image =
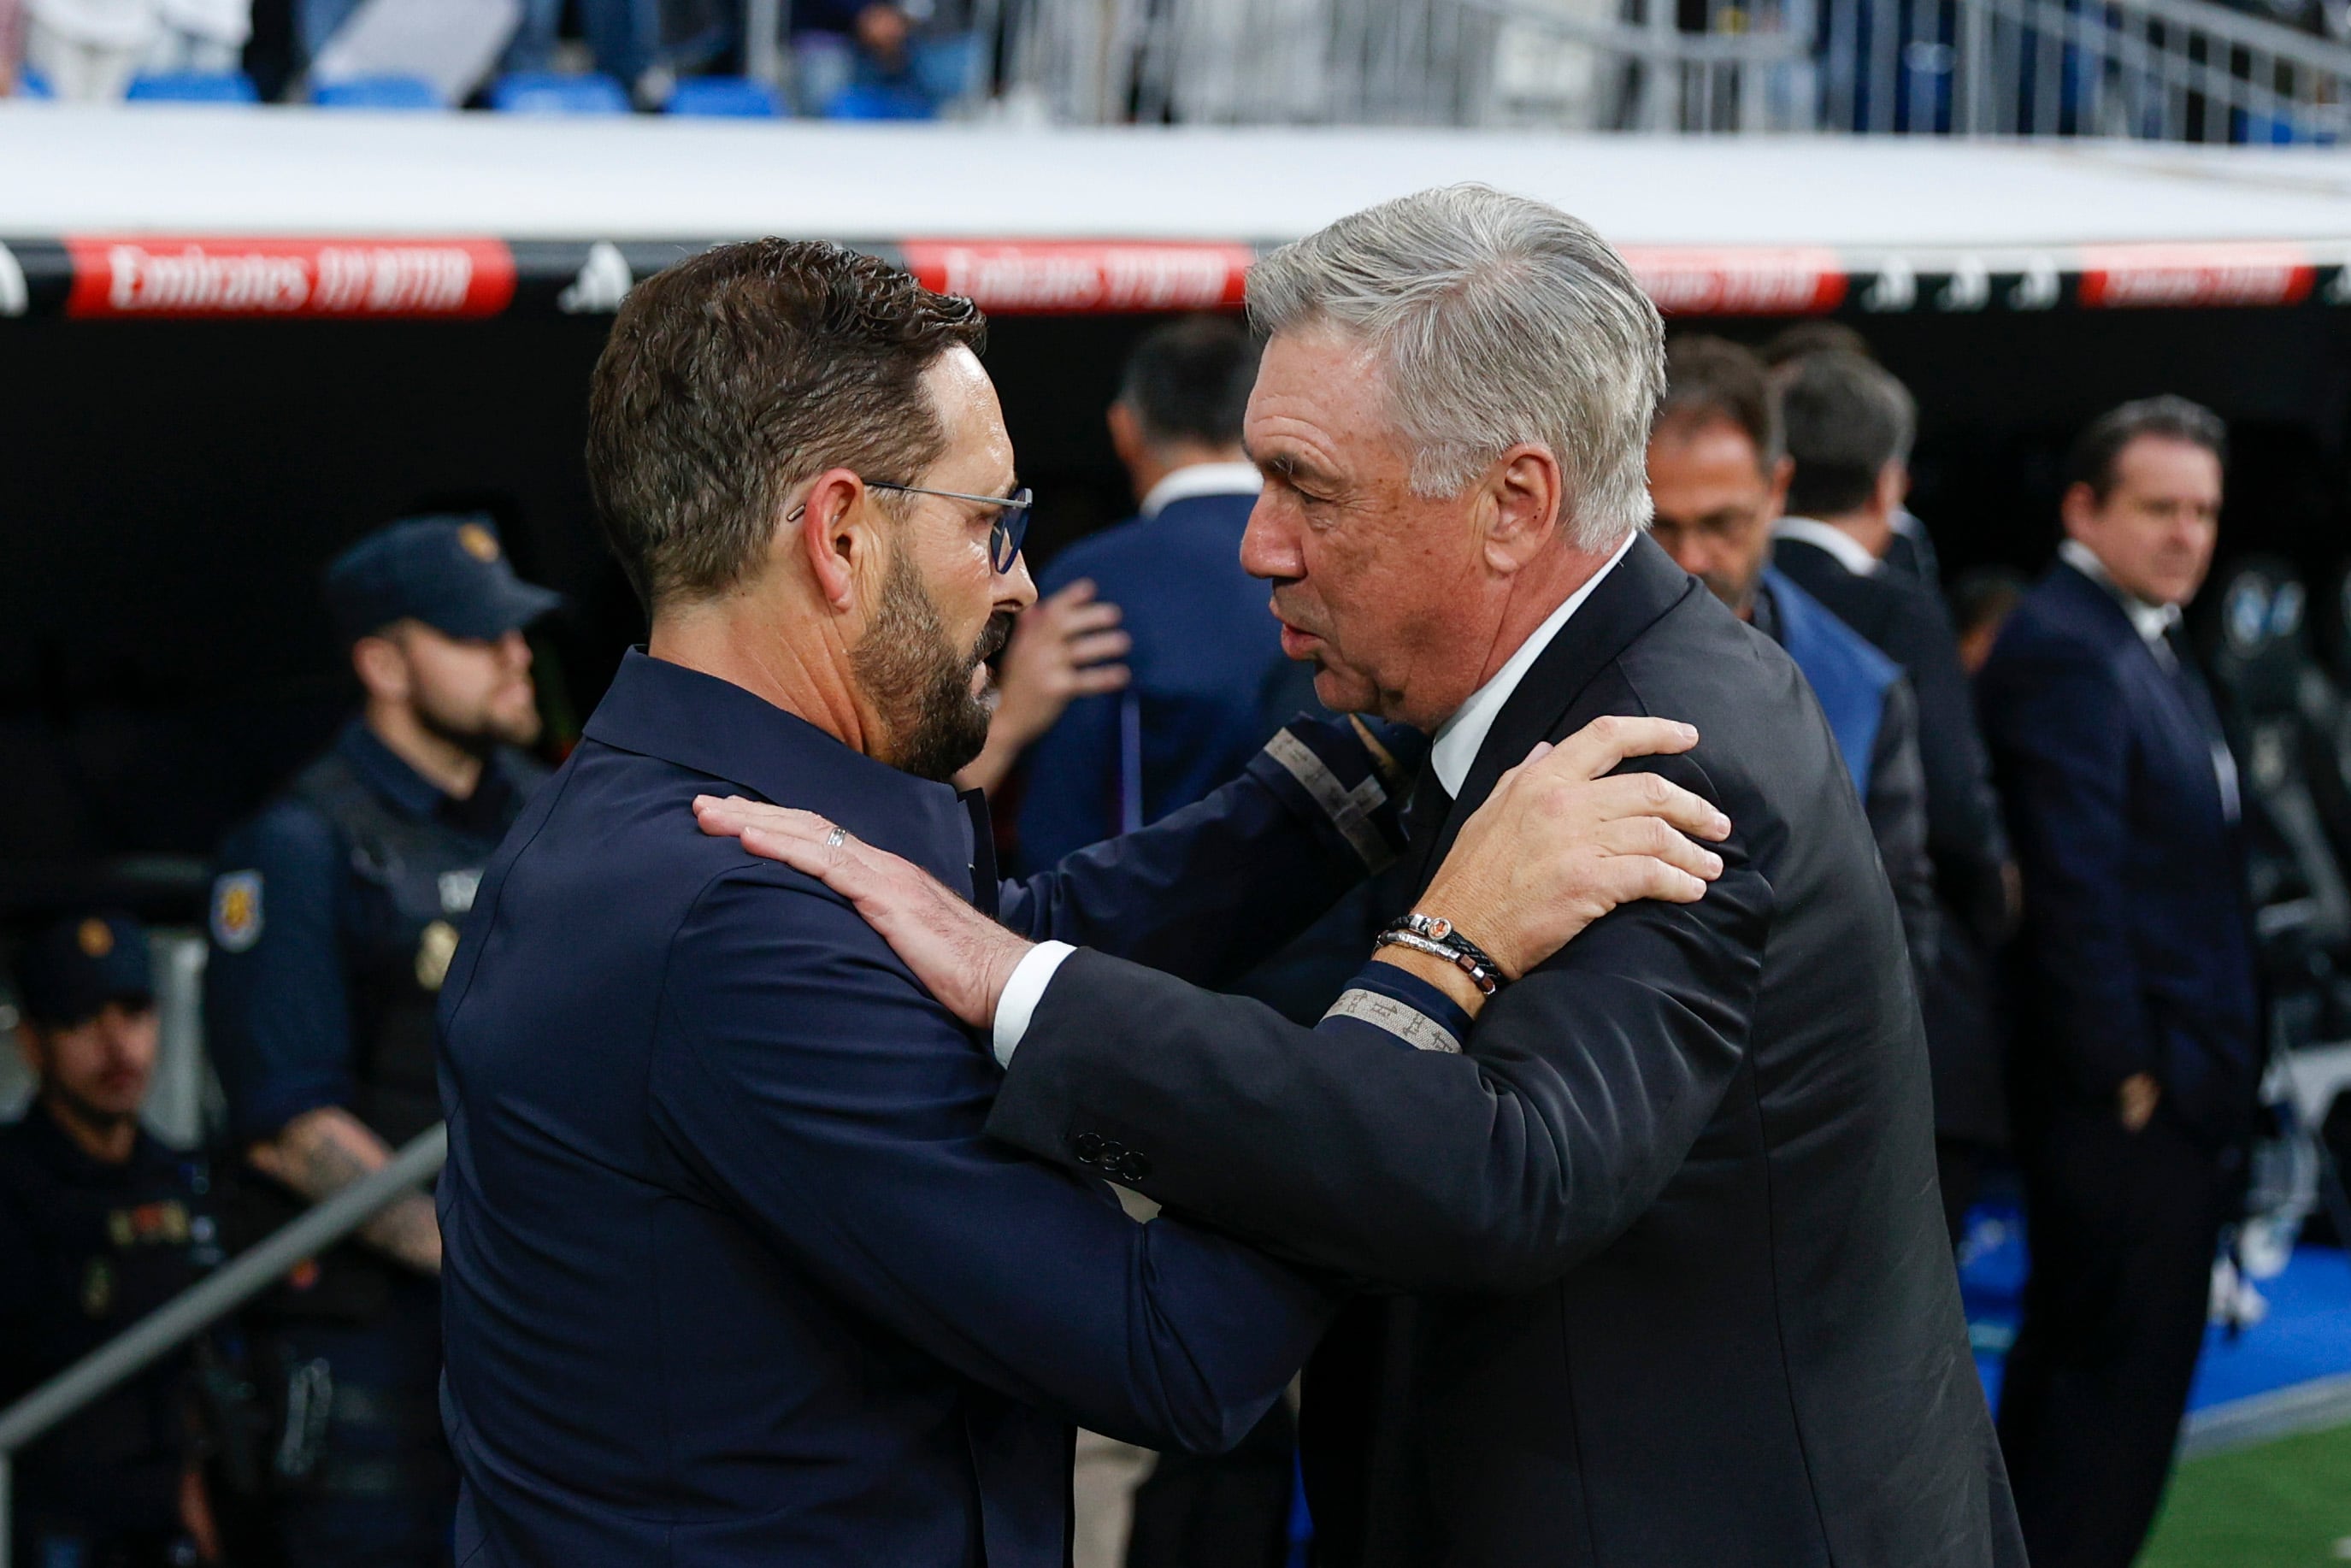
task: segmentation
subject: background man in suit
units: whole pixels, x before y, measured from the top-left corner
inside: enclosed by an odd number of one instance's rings
[[[1645,438],[1663,382],[1662,324],[1627,267],[1585,225],[1542,204],[1462,185],[1371,207],[1262,260],[1249,278],[1250,310],[1270,337],[1246,431],[1267,486],[1242,547],[1250,571],[1270,580],[1286,652],[1314,661],[1322,698],[1436,731],[1406,859],[1429,866],[1480,813],[1525,791],[1527,747],[1609,715],[1697,711],[1698,747],[1644,766],[1718,801],[1736,825],[1704,899],[1619,907],[1548,960],[1489,941],[1450,888],[1415,878],[1416,905],[1386,935],[1402,983],[1349,992],[1332,1012],[1372,1028],[1314,1030],[1102,953],[1037,945],[947,902],[916,867],[862,845],[825,850],[817,825],[780,815],[756,842],[849,895],[924,979],[1010,1062],[988,1127],[1018,1146],[1082,1166],[1116,1140],[1146,1194],[1320,1264],[1409,1293],[1351,1306],[1310,1370],[1302,1417],[1310,1495],[1325,1559],[1335,1563],[1566,1564],[2022,1563],[2004,1476],[1974,1376],[1934,1193],[1927,1062],[1896,911],[1837,745],[1800,671],[1646,540]]]
[[[1915,578],[1884,566],[1908,481],[1907,458],[1916,422],[1915,404],[1903,385],[1871,360],[1832,350],[1796,358],[1780,378],[1783,426],[1792,469],[1784,517],[1774,526],[1773,565],[1901,667],[1916,697],[1925,792],[1926,840],[1939,920],[1933,960],[1917,977],[1934,1075],[1938,1164],[1946,1218],[1956,1245],[1978,1184],[1979,1162],[2006,1136],[2001,1037],[1991,1011],[1989,957],[2009,933],[2014,876],[1958,642],[1939,596]]]
[[[1260,481],[1240,449],[1240,420],[1257,369],[1258,350],[1247,332],[1228,319],[1202,317],[1165,324],[1144,338],[1130,359],[1108,423],[1140,503],[1136,517],[1073,544],[1056,558],[1039,587],[1049,597],[1089,580],[1102,600],[1118,607],[1134,645],[1126,662],[1134,678],[1123,692],[1075,700],[1031,750],[1019,820],[1021,862],[1041,869],[1073,851],[1158,820],[1237,776],[1268,735],[1258,695],[1280,657],[1276,630],[1264,610],[1264,591],[1238,566],[1238,544]]]
[[[1091,942],[1213,983],[1304,923],[1391,849],[1392,821],[1370,731],[1338,720],[1285,729],[1236,782],[1171,821],[1024,883],[998,883],[982,801],[945,785],[985,742],[984,664],[1035,593],[1019,557],[1026,511],[971,301],[932,294],[897,267],[835,246],[771,240],[714,249],[647,280],[621,310],[592,383],[588,470],[605,531],[652,614],[647,650],[628,655],[577,747],[493,858],[444,991],[441,1069],[452,1155],[439,1192],[446,1264],[446,1421],[463,1479],[456,1556],[468,1563],[872,1564],[1055,1568],[1066,1562],[1071,1423],[1149,1444],[1214,1449],[1236,1442],[1287,1385],[1333,1305],[1333,1291],[1237,1243],[1175,1221],[1134,1225],[1101,1186],[1025,1158],[982,1135],[998,1066],[838,897],[695,826],[696,797],[752,794],[822,810],[836,847],[893,846],[1023,931]],[[1596,776],[1643,746],[1691,744],[1660,721],[1530,767],[1545,809],[1482,812],[1456,855],[1473,917],[1546,953],[1619,897],[1700,894],[1715,859],[1658,819],[1724,832],[1719,811],[1687,792],[1648,796]],[[1148,1157],[1097,1138],[1089,1172],[1141,1181]]]
[[[2000,1425],[2035,1568],[2123,1568],[2137,1555],[2161,1497],[2204,1331],[2216,1239],[2240,1192],[2262,1061],[2262,1023],[2240,831],[2239,780],[2210,697],[2179,632],[2179,611],[2202,583],[2214,549],[2222,490],[2224,429],[2214,414],[2174,396],[2129,403],[2096,420],[2076,443],[2059,560],[2011,614],[1979,681],[1985,723],[2024,880],[2014,1107],[2032,1257],[2019,1334],[2007,1365]]]
[[[1924,975],[1934,966],[1940,925],[1928,855],[1928,806],[1917,703],[1899,668],[1771,562],[1772,523],[1782,508],[1793,467],[1784,453],[1778,392],[1752,352],[1719,338],[1684,335],[1668,345],[1667,390],[1653,424],[1647,455],[1656,541],[1740,617],[1781,643],[1808,679],[1827,716],[1865,809],[1900,912],[1914,972]]]

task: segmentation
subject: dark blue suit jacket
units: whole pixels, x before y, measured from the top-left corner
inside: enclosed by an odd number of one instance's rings
[[[1134,645],[1126,661],[1134,680],[1126,692],[1079,699],[1030,750],[1019,819],[1019,854],[1024,866],[1050,865],[1062,855],[1190,804],[1238,774],[1268,736],[1263,693],[1270,674],[1283,663],[1267,585],[1242,570],[1238,553],[1255,495],[1201,495],[1171,501],[1155,516],[1134,519],[1074,543],[1055,558],[1040,586],[1048,594],[1082,577],[1095,582],[1102,598],[1120,606]],[[1139,773],[1139,799],[1124,810],[1128,772]]]
[[[742,792],[816,810],[992,904],[1013,927],[1089,944],[1215,983],[1363,873],[1289,763],[1258,762],[1245,778],[1160,828],[1026,883],[999,884],[968,800],[864,758],[731,684],[632,653],[569,758],[491,862],[443,997],[442,1075],[452,1155],[440,1191],[447,1352],[444,1412],[463,1478],[457,1560],[486,1564],[875,1564],[1060,1568],[1066,1556],[1071,1422],[1152,1446],[1212,1449],[1238,1440],[1302,1364],[1333,1304],[1325,1289],[1250,1250],[1179,1222],[1130,1223],[1105,1187],[1030,1160],[982,1134],[1001,1076],[987,1048],[927,996],[864,921],[817,883],[698,831],[689,803],[697,792]],[[1315,738],[1334,758],[1353,741],[1334,729]]]
[[[1980,677],[1979,700],[2025,890],[2025,923],[2020,942],[2019,1076],[2059,1092],[2109,1105],[2124,1078],[2150,1071],[2165,1088],[2164,1113],[2214,1140],[2242,1135],[2258,1079],[2260,1029],[2254,951],[2239,832],[2225,812],[2212,750],[2215,727],[2195,685],[2163,667],[2109,591],[2061,561],[2020,601]]]

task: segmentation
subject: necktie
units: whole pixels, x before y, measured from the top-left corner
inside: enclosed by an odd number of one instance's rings
[[[2201,675],[2182,628],[2175,622],[2154,646],[2194,717],[2210,752],[2225,819],[2233,825],[2241,817],[2240,779],[2216,706]]]
[[[1407,842],[1403,862],[1411,867],[1414,890],[1424,888],[1438,864],[1435,852],[1454,804],[1454,798],[1446,791],[1433,766],[1424,768],[1403,816]]]

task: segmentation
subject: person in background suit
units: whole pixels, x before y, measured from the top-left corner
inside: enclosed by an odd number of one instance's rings
[[[2179,632],[2180,609],[2203,583],[2217,539],[2226,436],[2216,415],[2180,398],[2127,403],[2091,423],[2073,451],[2059,559],[2009,617],[1978,684],[1983,716],[2024,882],[2013,1108],[2032,1256],[2022,1322],[2006,1369],[2000,1427],[2035,1568],[2125,1568],[2137,1555],[2161,1499],[2204,1333],[2216,1242],[2240,1191],[2262,1064],[2262,1026],[2242,851],[2238,777],[2211,698]]]
[[[1866,811],[1899,910],[1915,974],[1932,972],[1939,930],[1928,844],[1928,804],[1916,700],[1899,668],[1771,562],[1772,522],[1781,515],[1793,466],[1785,456],[1777,390],[1751,352],[1719,338],[1685,336],[1668,345],[1667,391],[1651,432],[1646,463],[1656,513],[1652,535],[1682,568],[1700,579],[1732,612],[1785,647],[1819,697]]]
[[[1543,204],[1471,185],[1424,192],[1355,214],[1259,262],[1247,290],[1268,344],[1245,428],[1266,486],[1241,547],[1251,573],[1270,580],[1286,652],[1314,663],[1321,698],[1436,734],[1412,810],[1411,900],[1383,935],[1393,980],[1351,989],[1314,1030],[1109,954],[1028,939],[948,899],[920,868],[868,846],[826,848],[823,823],[778,812],[755,846],[832,885],[1008,1067],[987,1125],[998,1139],[1085,1171],[1116,1143],[1146,1196],[1392,1293],[1351,1305],[1319,1349],[1303,1393],[1303,1456],[1321,1562],[1343,1565],[2020,1565],[2024,1562],[1934,1198],[1928,1071],[1897,914],[1836,737],[1800,669],[1646,540],[1646,434],[1664,382],[1661,320],[1627,267],[1586,225]],[[1677,781],[1728,814],[1719,876],[1697,902],[1641,901],[1603,915],[1547,961],[1482,928],[1437,866],[1489,811],[1526,792],[1528,748],[1613,716],[1685,715],[1698,744],[1609,781],[1648,790]]]
[[[1180,1219],[1131,1222],[1102,1182],[1144,1180],[1147,1156],[1098,1138],[1076,1177],[987,1138],[983,1124],[1000,1076],[988,1051],[836,894],[695,823],[735,821],[762,797],[825,811],[829,855],[896,851],[1024,932],[1091,943],[1215,983],[1303,924],[1396,846],[1388,781],[1399,756],[1360,723],[1309,720],[1277,735],[1240,778],[1171,820],[1021,883],[998,880],[984,800],[946,785],[986,740],[985,664],[1036,591],[1019,558],[1027,512],[971,300],[932,293],[897,267],[838,246],[773,239],[710,249],[641,284],[620,311],[592,380],[587,468],[601,522],[651,618],[570,754],[492,859],[443,991],[440,1067],[451,1156],[439,1187],[448,1347],[442,1406],[462,1479],[456,1558],[477,1568],[560,1563],[1060,1568],[1068,1562],[1072,1423],[1139,1442],[1210,1450],[1234,1444],[1283,1393],[1341,1290]],[[1570,743],[1524,769],[1530,787],[1468,826],[1447,872],[1470,917],[1545,954],[1625,898],[1703,895],[1714,857],[1667,824],[1719,834],[1719,813],[1689,791],[1638,792],[1599,776],[1629,755],[1691,744],[1681,726],[1654,721]]]
[[[1040,580],[1041,608],[1061,594],[1090,593],[1116,607],[1134,646],[1125,662],[1133,678],[1123,691],[1078,697],[1030,749],[1019,818],[1020,864],[1041,869],[1075,850],[1161,819],[1236,776],[1268,736],[1259,694],[1281,656],[1275,628],[1264,610],[1264,591],[1238,567],[1238,543],[1260,482],[1240,449],[1240,421],[1257,370],[1258,350],[1243,327],[1226,318],[1200,316],[1165,324],[1144,337],[1132,354],[1108,419],[1113,443],[1139,497],[1136,517],[1064,549]]]
[[[1796,322],[1771,337],[1759,352],[1777,381],[1783,381],[1803,359],[1818,353],[1846,353],[1875,362],[1875,353],[1864,334],[1841,321],[1813,319]],[[1879,558],[1886,568],[1938,592],[1941,585],[1940,561],[1931,536],[1922,520],[1898,502],[1891,516],[1892,534]]]
[[[1979,1183],[1980,1161],[2005,1140],[2002,1040],[1993,1012],[1989,963],[2011,927],[2014,874],[1956,635],[1938,595],[1916,579],[1884,567],[1908,480],[1907,460],[1916,408],[1906,388],[1875,362],[1847,352],[1825,350],[1792,361],[1780,381],[1791,475],[1786,516],[1774,526],[1773,564],[1901,667],[1917,699],[1929,856],[1939,922],[1934,962],[1918,976],[1935,1083],[1938,1163],[1946,1216],[1956,1246]]]

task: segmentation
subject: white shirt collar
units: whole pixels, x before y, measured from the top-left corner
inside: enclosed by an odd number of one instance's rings
[[[1449,797],[1458,798],[1465,780],[1495,721],[1527,673],[1579,608],[1623,559],[1641,535],[1638,529],[1628,535],[1604,564],[1562,603],[1532,632],[1499,669],[1464,703],[1437,731],[1428,761]]]
[[[1870,577],[1879,570],[1881,561],[1851,535],[1829,524],[1810,517],[1787,517],[1773,524],[1774,538],[1789,538],[1815,547],[1832,556],[1852,574]]]
[[[1138,512],[1145,518],[1155,517],[1164,507],[1176,501],[1210,495],[1222,496],[1257,495],[1262,488],[1262,475],[1249,462],[1200,463],[1175,469],[1162,477],[1143,498]]]
[[[2079,541],[2069,538],[2059,544],[2059,558],[2114,596],[2143,640],[2151,645],[2161,643],[2168,631],[2183,619],[2179,606],[2151,604],[2121,589],[2095,552]]]

